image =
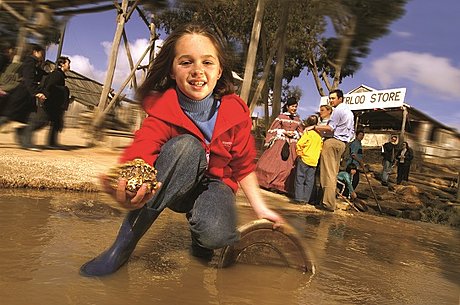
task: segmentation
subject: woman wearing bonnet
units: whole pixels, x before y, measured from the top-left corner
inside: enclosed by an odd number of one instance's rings
[[[283,111],[273,122],[267,132],[264,146],[266,149],[258,161],[256,169],[256,173],[260,186],[269,190],[281,193],[289,194],[293,192],[294,176],[295,174],[296,146],[298,140],[302,134],[303,130],[302,122],[297,113],[298,101],[296,97],[289,97],[283,107]],[[287,146],[282,155],[283,147],[286,145]]]

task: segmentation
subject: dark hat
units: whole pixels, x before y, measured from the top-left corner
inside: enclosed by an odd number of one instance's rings
[[[288,106],[296,104],[298,104],[298,102],[297,98],[293,97],[289,97],[286,102],[287,107]]]

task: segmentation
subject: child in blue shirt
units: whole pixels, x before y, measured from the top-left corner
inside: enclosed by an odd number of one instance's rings
[[[356,199],[357,197],[356,193],[352,184],[353,178],[353,176],[357,174],[357,167],[354,163],[350,163],[347,167],[345,171],[340,171],[337,176],[337,187],[339,190],[339,194],[340,194],[348,198],[351,197],[351,199]]]

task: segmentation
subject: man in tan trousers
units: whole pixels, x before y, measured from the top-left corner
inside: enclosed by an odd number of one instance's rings
[[[330,92],[329,97],[329,103],[334,109],[330,120],[327,125],[317,125],[312,128],[328,135],[324,140],[320,161],[320,181],[323,191],[323,198],[319,208],[328,211],[333,212],[336,207],[336,190],[337,176],[342,155],[345,150],[346,144],[351,141],[354,134],[354,116],[348,105],[343,102],[343,93],[339,88]]]

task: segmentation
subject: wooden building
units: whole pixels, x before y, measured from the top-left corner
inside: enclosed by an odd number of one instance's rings
[[[363,128],[366,134],[362,145],[370,147],[379,147],[385,143],[393,133],[400,137],[400,142],[404,140],[415,150],[421,160],[432,163],[450,165],[458,168],[460,164],[460,134],[456,129],[449,127],[410,105],[410,102],[407,102],[403,99],[398,107],[378,107],[367,109],[351,109],[355,115],[356,128]],[[390,90],[380,91],[365,85],[361,85],[344,95],[351,98],[352,102],[356,96],[362,96],[372,94],[388,93]]]
[[[104,85],[96,81],[74,71],[71,70],[66,73],[66,85],[69,89],[71,97],[71,102],[68,110],[65,115],[65,125],[68,127],[83,127],[90,124],[100,100],[100,96]],[[144,115],[143,111],[137,102],[125,96],[120,96],[117,106],[112,109],[104,123],[105,129],[112,130],[131,132],[139,128]],[[46,61],[44,68],[47,72],[54,70],[55,64],[50,61]],[[109,93],[109,100],[114,96]]]

